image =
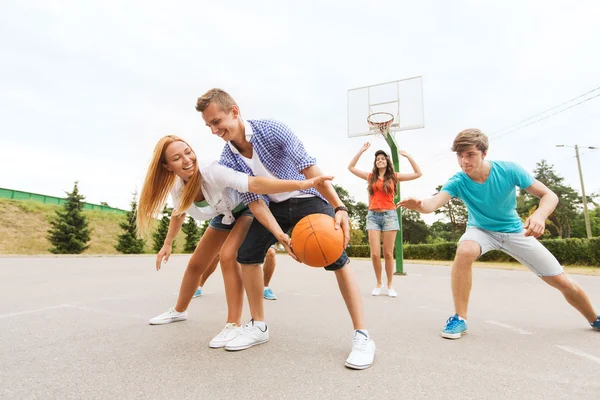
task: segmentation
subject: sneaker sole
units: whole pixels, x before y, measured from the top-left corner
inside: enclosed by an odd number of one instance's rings
[[[264,299],[269,300],[277,300],[277,298],[272,298],[264,297]]]
[[[253,343],[248,345],[238,346],[234,346],[228,347],[226,344],[225,349],[225,350],[230,351],[238,351],[247,349],[254,346],[262,344],[268,342],[269,338],[265,340]]]
[[[149,321],[149,325],[160,325],[167,324],[175,322],[183,321],[187,320],[187,317],[183,318],[177,318],[168,320],[160,321],[153,321],[155,322]]]
[[[217,349],[218,348],[224,348],[226,346],[228,342],[218,343],[209,342],[209,348]]]
[[[356,370],[363,370],[368,368],[373,365],[371,364],[373,363],[366,365],[356,365],[346,362],[345,363],[345,367]]]
[[[446,333],[442,332],[441,335],[442,338],[456,340],[454,339],[459,339],[468,332],[466,329],[465,331],[460,333],[454,334]]]

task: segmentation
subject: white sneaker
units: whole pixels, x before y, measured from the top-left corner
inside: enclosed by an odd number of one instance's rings
[[[364,333],[359,330],[356,330],[354,335],[351,353],[345,362],[345,366],[352,369],[362,370],[371,366],[374,360],[376,346],[373,340],[372,340]]]
[[[232,351],[244,350],[253,346],[261,344],[267,342],[269,339],[269,330],[267,326],[265,326],[265,330],[263,331],[257,326],[254,325],[254,321],[252,320],[246,324],[236,338],[232,340],[225,345],[225,350]]]
[[[391,288],[392,289],[388,289],[388,296],[392,298],[396,298],[397,296],[397,291],[396,293],[395,289]]]
[[[379,296],[381,293],[382,288],[380,287],[375,287],[372,291],[372,295],[375,296]]]
[[[209,343],[209,348],[220,348],[225,347],[227,343],[228,343],[237,337],[241,332],[242,328],[238,326],[234,323],[227,323],[221,332],[214,337]]]
[[[188,315],[187,311],[181,312],[177,312],[172,308],[168,311],[160,315],[150,319],[149,322],[150,325],[155,325],[168,324],[174,322],[186,320]]]

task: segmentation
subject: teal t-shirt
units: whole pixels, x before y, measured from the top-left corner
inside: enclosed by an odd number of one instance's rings
[[[489,161],[491,168],[489,176],[484,183],[478,183],[474,181],[463,171],[457,173],[445,183],[441,190],[463,201],[468,209],[468,225],[491,231],[508,233],[521,232],[523,224],[516,210],[516,187],[523,189],[528,188],[536,180],[531,174],[514,162]]]

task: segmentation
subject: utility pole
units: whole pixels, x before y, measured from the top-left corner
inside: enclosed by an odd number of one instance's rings
[[[555,147],[574,147],[576,155],[577,162],[580,181],[581,186],[582,198],[583,202],[584,214],[585,223],[587,236],[588,238],[592,238],[592,234],[590,221],[588,211],[587,203],[587,199],[585,193],[584,184],[581,166],[580,159],[579,151],[579,147],[577,144],[573,146],[557,145]],[[585,146],[582,148],[593,149],[598,149],[598,147],[590,146]]]

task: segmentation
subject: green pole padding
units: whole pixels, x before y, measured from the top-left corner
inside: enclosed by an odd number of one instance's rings
[[[395,243],[395,254],[396,270],[395,275],[406,275],[403,269],[403,246],[402,223],[402,213],[401,208],[397,208],[397,212],[399,223],[399,230],[396,236]],[[388,133],[385,137],[386,141],[390,147],[392,159],[394,165],[394,169],[396,172],[400,172],[399,167],[399,161],[397,144],[392,134]],[[398,183],[395,198],[395,203],[400,202],[400,183]]]

